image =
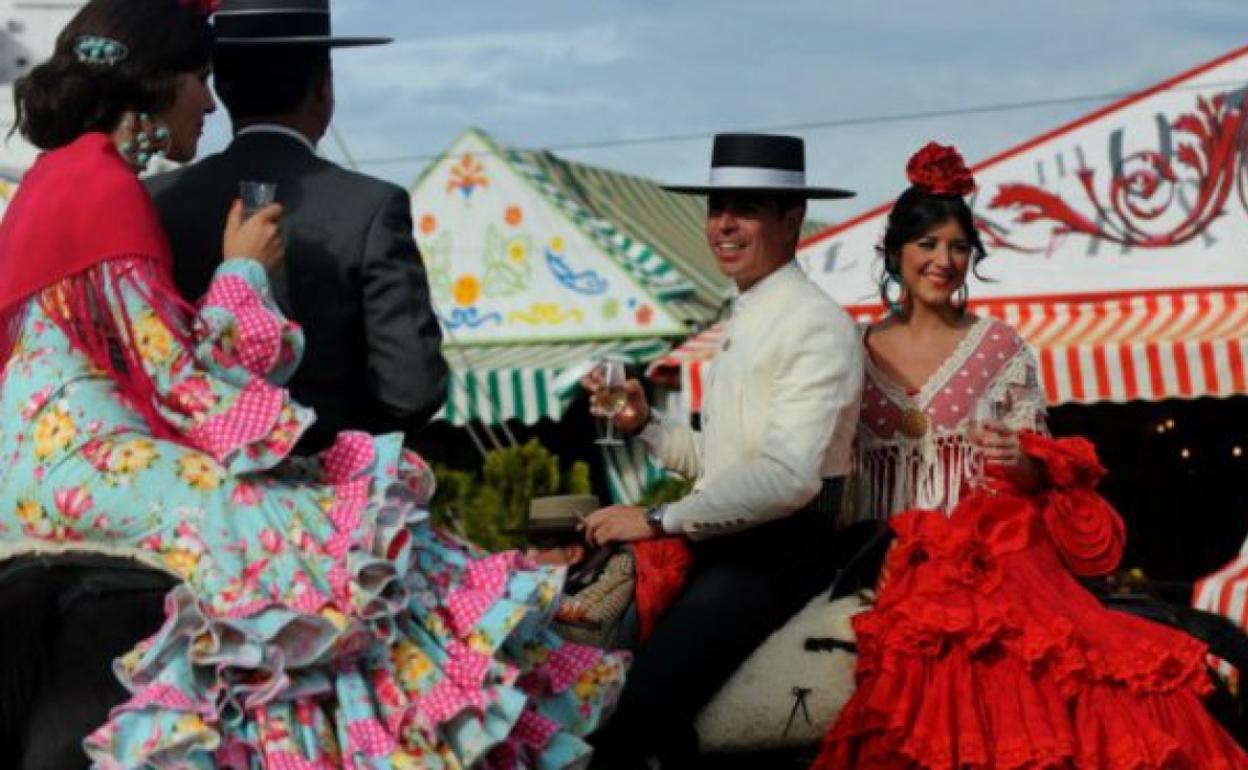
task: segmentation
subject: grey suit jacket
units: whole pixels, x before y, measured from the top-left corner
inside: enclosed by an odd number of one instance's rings
[[[272,132],[240,135],[224,152],[147,182],[173,247],[175,281],[186,298],[196,301],[204,294],[221,259],[224,221],[242,178],[277,182],[277,200],[286,208],[282,228],[288,242],[284,266],[270,274],[274,294],[283,311],[302,325],[306,336],[306,355],[289,385],[296,400],[315,409],[318,419],[299,447],[308,452],[328,446],[337,432],[350,429],[378,433],[401,431],[413,436],[444,403],[448,370],[440,349],[442,335],[431,305],[425,270],[413,237],[409,198],[401,187],[343,169],[317,156],[294,138]]]

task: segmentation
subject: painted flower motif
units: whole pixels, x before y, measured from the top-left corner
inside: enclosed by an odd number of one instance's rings
[[[508,260],[515,264],[522,264],[528,259],[528,249],[524,240],[518,238],[511,241],[506,248],[506,253]]]
[[[115,446],[110,454],[110,469],[114,472],[129,475],[149,469],[155,462],[159,456],[154,442],[145,438],[135,438],[122,443]]]
[[[262,492],[257,485],[247,482],[240,482],[232,491],[230,497],[230,503],[237,506],[252,507],[259,504],[263,498]]]
[[[552,607],[557,597],[554,585],[547,581],[543,581],[539,588],[537,600],[538,606],[544,611]]]
[[[47,386],[34,394],[27,400],[21,411],[22,418],[26,420],[31,420],[45,407],[49,400],[53,390],[53,386]]]
[[[517,227],[522,224],[524,217],[523,211],[519,205],[509,205],[504,212],[504,222],[511,227]]]
[[[465,199],[470,198],[477,188],[488,188],[490,183],[483,166],[471,153],[463,153],[456,164],[450,169],[449,180],[447,184],[447,193],[452,194],[458,190]]]
[[[277,455],[285,455],[294,444],[301,432],[302,425],[293,408],[288,405],[283,408],[279,416],[278,421],[265,439],[264,444],[269,451]]]
[[[145,313],[135,325],[136,340],[139,353],[144,360],[155,363],[164,363],[168,361],[173,351],[173,338],[169,330],[158,317],[150,313]]]
[[[476,629],[470,633],[467,639],[467,644],[470,650],[482,655],[492,655],[494,647],[492,637],[485,631],[481,629]]]
[[[42,506],[38,502],[28,499],[23,499],[18,501],[15,512],[18,519],[25,525],[33,525],[45,518],[45,512]]]
[[[283,550],[284,542],[280,535],[271,528],[264,528],[259,535],[259,539],[263,548],[269,553],[273,555],[277,555]]]
[[[649,304],[643,304],[635,311],[635,319],[638,324],[642,326],[648,326],[652,324],[654,319],[655,311],[653,306]]]
[[[191,550],[183,548],[174,548],[164,554],[164,561],[167,567],[184,579],[191,579],[194,575],[199,562],[199,555]]]
[[[187,453],[177,460],[178,476],[192,488],[204,491],[209,491],[217,489],[223,481],[223,475],[219,466],[209,456],[197,453]]]
[[[419,228],[422,235],[430,235],[436,231],[438,223],[435,215],[427,213],[420,217],[419,222]]]
[[[480,280],[475,275],[467,274],[457,279],[454,284],[452,291],[455,302],[462,307],[467,307],[475,304],[480,298],[482,289]]]
[[[433,662],[414,644],[406,640],[393,647],[392,660],[403,684],[408,690],[414,690],[418,688],[420,682],[434,670]]]
[[[565,250],[566,243],[563,237],[559,236],[553,236],[550,242],[550,250],[556,254],[561,253]]]
[[[179,719],[175,724],[174,729],[175,734],[191,734],[200,732],[206,729],[206,725],[198,715],[192,714],[187,714]]]
[[[90,494],[82,487],[56,489],[53,495],[55,505],[59,512],[65,517],[76,521],[93,508],[94,502]]]
[[[65,449],[73,440],[77,434],[77,429],[67,408],[62,404],[58,404],[51,409],[47,411],[39,418],[34,432],[35,446],[35,457],[39,460],[44,460],[56,453]]]
[[[349,622],[346,616],[336,609],[327,606],[320,611],[319,615],[331,623],[337,631],[341,632],[346,630],[349,626]]]
[[[614,298],[610,298],[603,303],[601,312],[604,319],[608,321],[614,320],[619,317],[621,310],[620,302]]]
[[[584,700],[590,700],[598,697],[604,685],[610,682],[614,674],[613,666],[609,662],[604,660],[581,674],[573,688],[577,696]]]
[[[220,400],[214,392],[207,377],[202,375],[193,375],[175,385],[170,391],[170,397],[175,407],[184,414],[191,416],[197,416],[210,410]]]

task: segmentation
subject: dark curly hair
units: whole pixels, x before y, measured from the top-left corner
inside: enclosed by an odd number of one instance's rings
[[[913,185],[899,197],[889,215],[882,245],[876,249],[883,259],[884,269],[879,282],[880,298],[887,307],[894,304],[888,295],[889,285],[901,283],[900,255],[904,246],[920,239],[932,230],[949,221],[956,221],[968,238],[971,253],[970,272],[980,278],[977,267],[988,256],[971,210],[963,197],[952,195],[935,195]]]
[[[177,0],[91,0],[77,13],[57,38],[53,56],[16,81],[14,91],[16,118],[14,129],[39,149],[50,150],[70,143],[87,131],[112,131],[127,110],[156,113],[170,107],[176,98],[178,75],[200,71],[211,64],[212,31],[204,15],[181,5]],[[112,65],[83,63],[74,52],[75,44],[84,36],[106,38],[121,43],[129,50],[124,59]]]

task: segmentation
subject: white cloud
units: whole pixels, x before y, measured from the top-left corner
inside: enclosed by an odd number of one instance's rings
[[[365,89],[394,90],[420,95],[488,89],[499,91],[527,75],[541,75],[543,70],[606,65],[619,61],[627,55],[617,27],[612,24],[543,31],[469,34],[436,39],[405,41],[354,56],[338,55],[335,65],[338,74],[356,87]]]
[[[358,157],[431,154],[441,151],[468,125],[478,125],[505,142],[527,146],[801,123],[843,118],[935,110],[1141,88],[1242,44],[1248,8],[1241,0],[1057,0],[984,3],[980,0],[793,0],[761,4],[753,0],[683,0],[679,4],[649,0],[534,0],[523,7],[497,0],[335,0],[340,32],[393,34],[402,41],[388,47],[338,53],[339,124]],[[806,130],[814,178],[860,189],[860,199],[819,214],[838,218],[872,206],[899,190],[905,157],[929,137],[957,142],[971,159],[984,158],[1093,109],[1097,102],[864,126]],[[579,160],[663,179],[700,178],[705,172],[709,140],[569,152]],[[421,169],[418,162],[367,169],[406,183]]]

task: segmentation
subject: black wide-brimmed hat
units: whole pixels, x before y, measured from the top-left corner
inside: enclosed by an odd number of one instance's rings
[[[855,193],[844,189],[806,186],[804,142],[801,138],[789,136],[751,133],[726,133],[716,135],[714,139],[709,183],[704,185],[664,185],[663,189],[676,193],[704,195],[727,191],[786,194],[811,199],[832,199],[853,197]]]
[[[222,0],[213,18],[216,41],[217,45],[305,45],[331,47],[354,47],[386,44],[392,42],[392,37],[334,37],[331,32],[329,0]]]

